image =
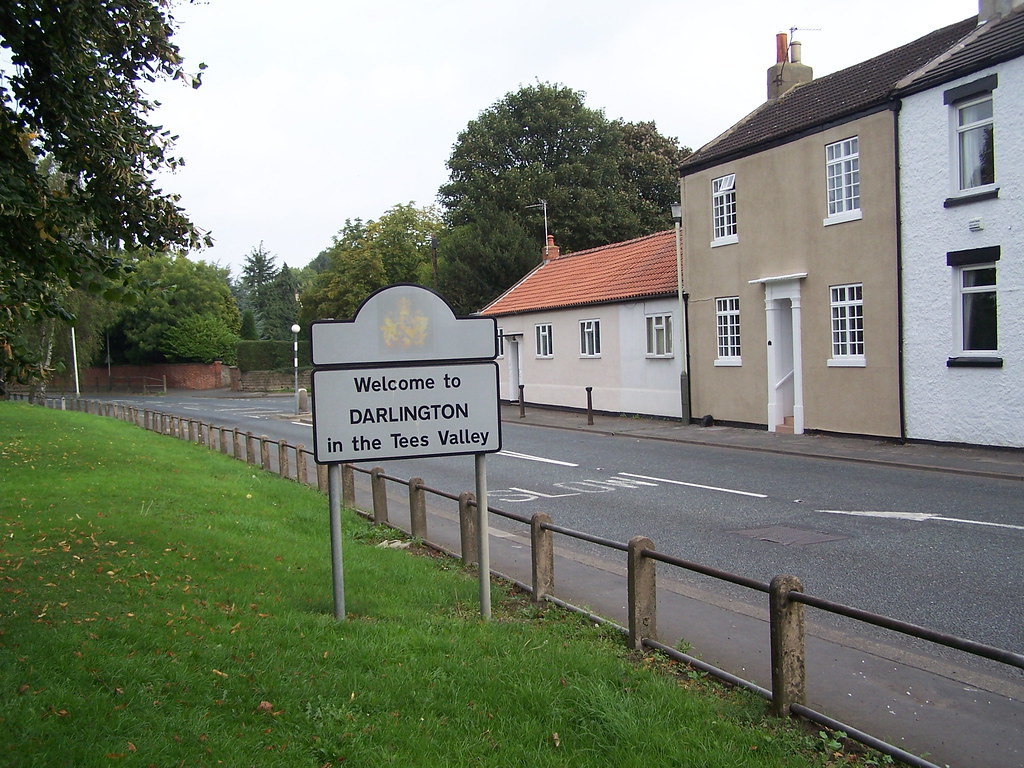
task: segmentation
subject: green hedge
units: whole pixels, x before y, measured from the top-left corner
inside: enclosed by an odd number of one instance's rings
[[[243,372],[262,370],[293,370],[293,343],[289,341],[258,341],[240,341],[237,347],[237,362],[239,369]],[[300,368],[307,368],[311,366],[311,359],[310,342],[300,340],[298,344],[298,359]]]

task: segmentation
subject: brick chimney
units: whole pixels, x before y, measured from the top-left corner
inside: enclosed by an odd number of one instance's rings
[[[770,101],[778,98],[799,84],[809,82],[813,79],[813,69],[801,62],[801,44],[795,40],[789,45],[786,33],[779,32],[776,37],[776,63],[767,70],[767,94]]]
[[[545,263],[560,256],[560,250],[559,246],[555,245],[554,235],[547,235],[547,242],[542,251],[542,259]]]

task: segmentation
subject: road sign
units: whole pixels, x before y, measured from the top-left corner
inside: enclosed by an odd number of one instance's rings
[[[361,306],[352,321],[318,321],[312,325],[314,458],[320,464],[498,452],[501,446],[498,388],[496,321],[492,318],[457,318],[443,297],[421,286],[403,284],[388,287],[371,295]]]
[[[461,360],[494,360],[497,355],[496,321],[492,318],[473,317],[457,319],[448,303],[437,294],[419,285],[399,284],[382,289],[367,298],[351,321],[316,321],[311,326],[312,363],[315,367],[349,365],[393,364]]]
[[[500,418],[497,396],[498,369],[494,362],[374,368],[317,369],[313,372],[315,457],[318,463],[350,462],[492,452],[500,450]]]

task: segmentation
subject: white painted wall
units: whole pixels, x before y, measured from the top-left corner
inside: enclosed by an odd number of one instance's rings
[[[522,334],[519,355],[526,402],[582,409],[586,409],[586,386],[592,386],[593,407],[597,411],[679,417],[681,412],[679,386],[679,323],[676,298],[650,300],[498,317],[497,325],[505,335]],[[674,357],[669,358],[647,358],[646,353],[646,320],[647,314],[673,314]],[[580,320],[597,319],[601,320],[602,352],[600,359],[580,357]],[[535,326],[542,323],[552,324],[554,355],[549,359],[537,358],[535,352]],[[512,392],[509,369],[512,359],[507,338],[504,355],[498,359],[501,399],[516,400],[519,392]]]
[[[1017,59],[905,98],[899,116],[901,191],[905,401],[907,436],[912,439],[1024,448],[1024,151],[1024,59]],[[952,268],[946,265],[946,252],[1001,245],[1001,260],[997,263],[998,341],[1003,368],[948,368],[945,361],[954,353],[955,291]],[[943,203],[955,186],[950,107],[943,104],[943,91],[997,72],[998,86],[994,92],[994,144],[998,198],[945,209]],[[973,233],[967,228],[971,219],[980,219],[984,229]]]

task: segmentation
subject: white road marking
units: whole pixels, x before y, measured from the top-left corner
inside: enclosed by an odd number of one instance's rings
[[[526,460],[552,464],[570,467],[578,467],[578,464],[520,453],[510,451],[502,450],[499,455]]]
[[[699,484],[669,479],[653,477],[630,473],[620,472],[619,475],[627,477],[631,477],[663,483],[678,485],[739,495],[757,498],[767,498],[767,495],[763,494]]]
[[[1024,526],[983,521],[947,517],[930,513],[899,512],[889,511],[858,511],[836,510],[817,510],[824,513],[856,516],[904,520],[916,522],[924,522],[933,520],[1020,530],[1024,530]]]
[[[308,427],[308,428],[312,429],[312,424],[309,424],[304,422],[300,422],[292,421],[291,424]]]

